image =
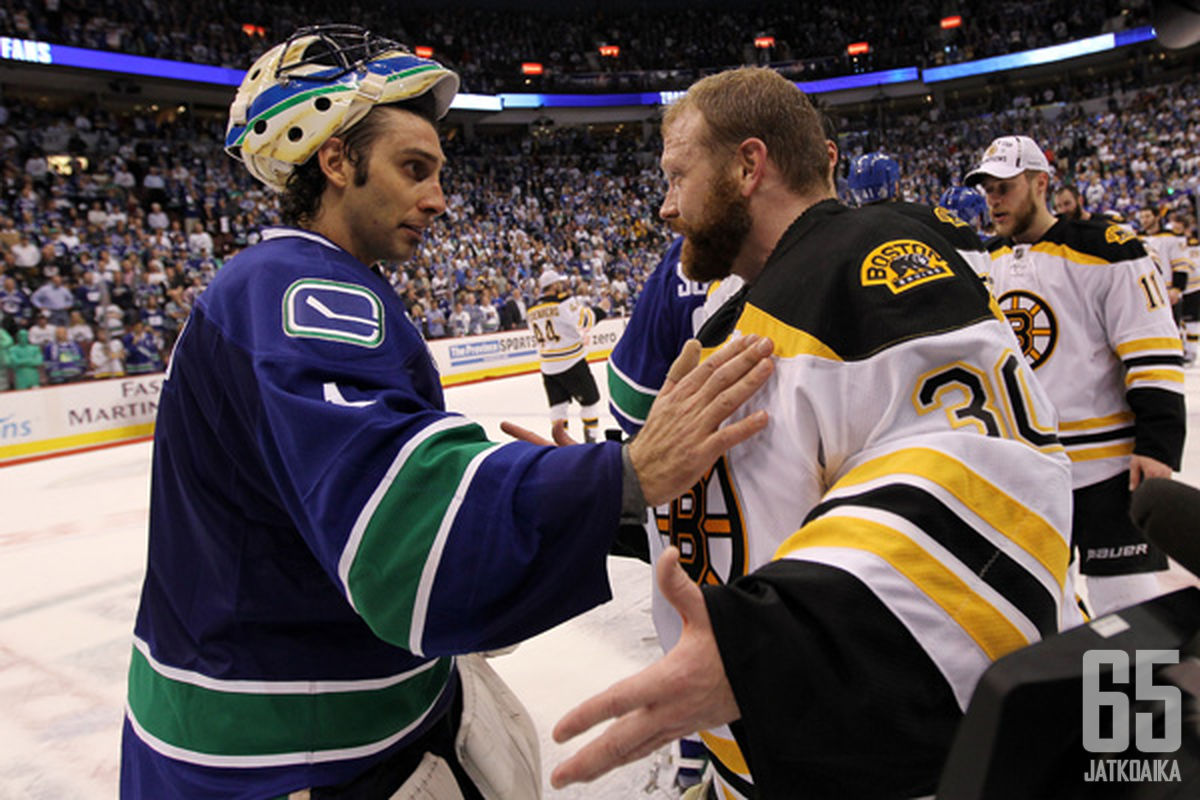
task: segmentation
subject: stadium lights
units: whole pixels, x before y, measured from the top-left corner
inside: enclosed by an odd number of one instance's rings
[[[434,49],[429,46],[416,46],[413,53],[419,57],[429,59],[433,57],[434,53]]]
[[[602,57],[606,57],[615,58],[619,56],[620,52],[620,47],[616,45],[601,45],[599,48],[599,52]]]
[[[946,16],[940,20],[940,25],[941,29],[946,30],[954,29],[962,26],[962,18],[960,15]]]
[[[523,62],[521,65],[521,73],[527,76],[531,76],[542,75],[544,72],[544,67],[542,63],[538,62]]]
[[[857,43],[852,43],[847,46],[847,55],[854,56],[863,55],[870,52],[870,46],[868,42],[855,42]]]
[[[765,35],[761,35],[754,38],[754,46],[759,49],[768,49],[775,46],[775,39],[773,36]]]

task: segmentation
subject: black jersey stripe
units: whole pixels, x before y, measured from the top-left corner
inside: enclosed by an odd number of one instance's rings
[[[955,556],[959,561],[1011,603],[1032,623],[1044,638],[1058,631],[1059,615],[1056,598],[1022,566],[976,530],[937,497],[923,488],[905,484],[891,484],[851,495],[844,495],[823,502],[814,508],[805,520],[805,524],[824,515],[834,508],[847,505],[863,506],[893,513],[907,520]]]
[[[1133,426],[1129,426],[1116,429],[1094,433],[1073,435],[1059,435],[1059,441],[1065,447],[1076,446],[1127,439],[1135,436],[1136,430]]]
[[[753,785],[727,767],[719,758],[712,757],[710,761],[714,768],[721,778],[743,796],[751,800],[755,800],[758,796]]]
[[[1182,355],[1162,355],[1160,356],[1142,356],[1123,359],[1124,365],[1128,368],[1151,365],[1173,366],[1182,367],[1184,364],[1184,359]]]

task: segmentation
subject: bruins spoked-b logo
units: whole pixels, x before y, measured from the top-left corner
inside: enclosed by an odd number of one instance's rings
[[[656,510],[657,526],[665,545],[674,545],[680,550],[682,567],[691,579],[701,585],[722,585],[746,573],[746,551],[745,528],[738,498],[730,478],[726,461],[723,456],[691,489],[667,505]]]
[[[998,300],[998,304],[1008,320],[1026,358],[1032,368],[1036,369],[1051,355],[1056,344],[1058,332],[1055,316],[1044,300],[1029,292],[1021,290],[1015,290],[1004,293]]]
[[[917,286],[939,279],[951,277],[954,273],[946,260],[928,244],[913,239],[901,239],[887,242],[871,251],[863,262],[861,269],[862,286],[885,285],[894,295]]]

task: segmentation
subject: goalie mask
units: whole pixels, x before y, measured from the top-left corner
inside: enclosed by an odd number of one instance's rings
[[[289,39],[265,52],[247,71],[231,107],[225,142],[226,152],[244,163],[253,176],[277,191],[282,191],[295,167],[306,162],[324,142],[350,128],[375,105],[397,103],[430,94],[434,118],[439,119],[447,112],[460,84],[458,76],[435,61],[414,56],[402,45],[353,25],[324,25],[298,29]]]

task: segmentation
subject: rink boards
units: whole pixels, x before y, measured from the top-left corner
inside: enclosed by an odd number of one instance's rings
[[[0,393],[0,467],[70,452],[80,452],[153,437],[155,415],[164,376],[160,373]],[[428,342],[429,349],[441,373],[443,387],[538,371],[539,366],[536,340],[529,329]],[[602,320],[589,334],[588,361],[606,359],[625,329],[625,318]]]

